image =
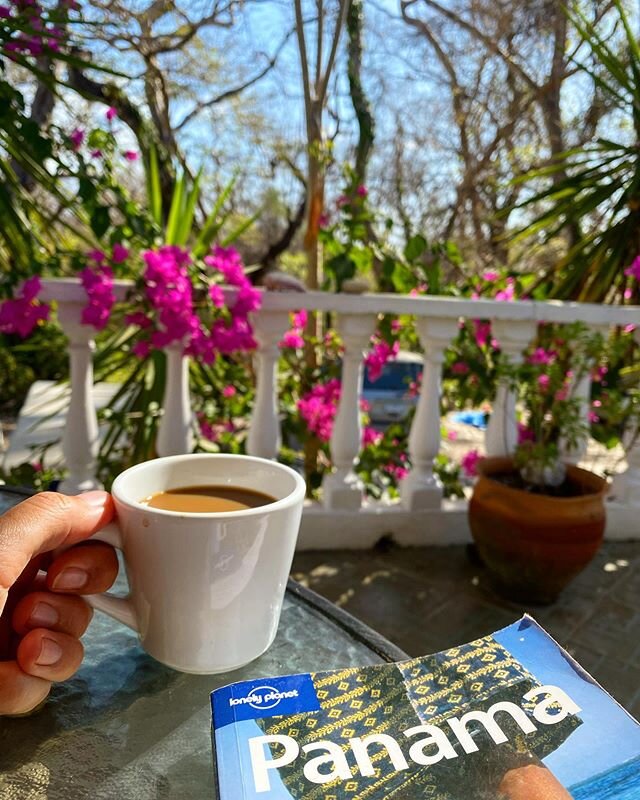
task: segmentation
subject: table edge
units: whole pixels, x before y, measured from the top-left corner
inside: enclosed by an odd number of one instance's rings
[[[411,657],[405,652],[369,626],[332,602],[290,577],[287,586],[287,593],[295,597],[306,605],[314,609],[324,617],[329,619],[359,642],[364,644],[386,662],[408,661]]]

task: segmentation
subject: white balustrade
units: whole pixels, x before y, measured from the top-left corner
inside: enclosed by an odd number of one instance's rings
[[[278,360],[280,353],[278,345],[289,326],[289,313],[281,311],[265,311],[260,314],[255,315],[252,321],[258,347],[255,355],[256,371],[256,392],[250,428],[247,441],[247,452],[251,455],[272,459],[276,458],[281,444],[281,436],[277,395]]]
[[[82,324],[81,317],[84,304],[73,302],[60,302],[58,306],[58,320],[69,341],[70,395],[62,441],[62,448],[68,475],[60,484],[60,491],[71,495],[101,487],[95,476],[95,468],[99,445],[97,416],[93,399],[93,353],[95,346],[93,339],[93,328]]]
[[[458,328],[457,320],[441,320],[417,319],[416,324],[421,342],[425,352],[420,395],[409,438],[409,451],[412,467],[410,474],[401,483],[401,496],[403,504],[409,510],[440,508],[442,499],[442,484],[433,471],[434,460],[439,453],[441,441],[441,417],[440,410],[442,365],[446,349],[453,339]]]
[[[416,543],[427,541],[427,535],[445,543],[453,528],[459,537],[467,536],[465,501],[442,502],[441,488],[432,468],[440,446],[440,384],[443,353],[455,334],[458,319],[491,319],[494,336],[499,340],[505,358],[518,365],[540,322],[568,323],[580,320],[595,330],[638,323],[640,307],[616,307],[591,304],[521,301],[511,303],[453,298],[414,297],[385,294],[350,294],[265,292],[261,310],[253,318],[258,348],[256,354],[256,396],[247,446],[249,453],[269,458],[277,457],[280,441],[277,394],[278,343],[288,326],[288,313],[293,309],[337,313],[345,348],[342,370],[342,391],[330,446],[334,470],[323,483],[323,504],[311,504],[305,512],[306,525],[317,532],[310,537],[316,546],[325,542],[350,546],[352,531],[370,543],[391,530],[401,541]],[[364,356],[379,313],[413,316],[425,351],[422,387],[409,439],[409,454],[414,468],[401,485],[401,503],[362,504],[362,488],[354,471],[361,445],[360,407]],[[70,375],[70,401],[62,438],[62,454],[70,477],[61,485],[63,491],[78,492],[99,486],[95,477],[98,431],[92,388],[93,328],[81,325],[81,313],[87,298],[77,279],[43,280],[42,300],[57,303],[60,322],[69,339]],[[168,349],[165,392],[156,448],[159,455],[189,452],[193,446],[194,427],[189,395],[188,362],[178,345]],[[640,513],[640,436],[630,433],[627,442],[627,470],[614,478],[607,507],[613,536],[638,536],[637,520]],[[514,389],[505,380],[499,385],[486,438],[488,454],[511,454],[518,440]],[[586,416],[589,411],[589,376],[583,377],[575,388]],[[586,441],[581,441],[567,457],[577,461],[584,453]],[[130,285],[119,281],[114,288],[118,299],[123,299]],[[344,523],[333,524],[344,513]],[[226,294],[232,302],[233,288]]]
[[[362,392],[363,372],[363,358],[375,328],[375,315],[344,314],[339,319],[338,328],[344,344],[344,352],[342,366],[341,394],[330,444],[331,456],[335,470],[324,478],[323,487],[324,506],[330,509],[358,510],[362,502],[363,487],[353,469],[361,448],[360,400]]]
[[[485,448],[488,456],[507,456],[513,453],[518,441],[518,426],[516,410],[517,389],[510,384],[509,379],[503,378],[499,382],[485,438]],[[523,352],[534,336],[536,327],[534,322],[527,320],[494,320],[493,325],[493,333],[500,344],[502,355],[512,366],[517,366],[523,362]]]
[[[163,414],[159,425],[156,442],[156,451],[159,456],[179,455],[192,452],[194,443],[194,423],[190,399],[189,382],[189,358],[183,354],[183,344],[175,344],[170,346],[165,350],[166,358],[166,373],[163,402]]]

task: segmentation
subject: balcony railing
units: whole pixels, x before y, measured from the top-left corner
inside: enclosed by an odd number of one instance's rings
[[[580,321],[605,334],[613,327],[640,323],[640,307],[528,301],[506,302],[381,294],[265,293],[261,309],[254,318],[257,387],[247,446],[249,454],[275,459],[281,446],[277,394],[279,342],[290,325],[289,312],[294,309],[337,313],[338,328],[344,344],[341,396],[330,445],[333,470],[324,480],[321,504],[307,504],[300,541],[303,547],[367,547],[387,533],[406,544],[447,543],[467,540],[466,501],[443,501],[441,486],[432,466],[441,446],[440,381],[445,351],[456,335],[461,319],[490,319],[504,354],[517,364],[540,322],[566,323]],[[401,485],[401,500],[396,503],[365,501],[354,470],[361,446],[360,412],[364,359],[379,313],[411,315],[424,351],[422,387],[411,429],[409,447],[412,469]],[[72,493],[96,486],[95,467],[99,443],[97,418],[92,395],[93,329],[79,322],[87,297],[76,279],[44,280],[42,300],[57,302],[59,321],[69,339],[70,377],[70,401],[62,445],[68,476],[61,489]],[[186,359],[178,346],[167,349],[167,367],[163,414],[156,443],[159,456],[190,452],[194,443]],[[628,453],[626,470],[615,477],[610,490],[607,536],[618,538],[640,538],[640,446],[636,440]],[[510,454],[517,440],[515,397],[507,382],[499,386],[486,436],[486,450],[489,455]],[[589,410],[590,378],[585,378],[576,389],[583,404],[585,419]],[[587,449],[587,438],[565,457],[578,463]],[[123,299],[129,285],[123,281],[116,286],[116,297]]]

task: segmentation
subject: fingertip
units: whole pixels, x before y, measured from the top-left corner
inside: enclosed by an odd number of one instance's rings
[[[108,545],[100,542],[94,542],[74,547],[60,554],[49,567],[47,574],[47,586],[51,591],[73,594],[94,594],[106,591],[111,587],[117,576],[119,567],[117,557],[114,549]]]
[[[30,713],[39,707],[47,697],[50,691],[51,685],[50,681],[25,673],[15,660],[6,662],[0,662],[0,716],[8,715],[13,716],[22,715]]]
[[[84,649],[80,641],[76,638],[66,634],[45,629],[33,629],[21,641],[17,649],[16,660],[20,668],[27,674],[34,677],[55,682],[67,680],[76,672],[82,661],[84,654]]]

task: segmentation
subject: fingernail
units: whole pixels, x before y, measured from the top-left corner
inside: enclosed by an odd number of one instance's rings
[[[58,643],[51,639],[44,637],[42,640],[41,649],[36,664],[40,666],[51,666],[57,663],[62,658],[62,650]]]
[[[79,495],[77,496],[90,506],[94,510],[100,509],[103,510],[108,496],[106,492],[98,490],[94,490]]]
[[[54,590],[73,590],[80,589],[85,586],[88,581],[89,577],[88,573],[83,569],[75,567],[68,567],[55,577],[51,585]]]
[[[30,616],[30,623],[36,627],[52,627],[58,623],[59,619],[58,613],[54,607],[44,602],[38,602],[34,608]]]

